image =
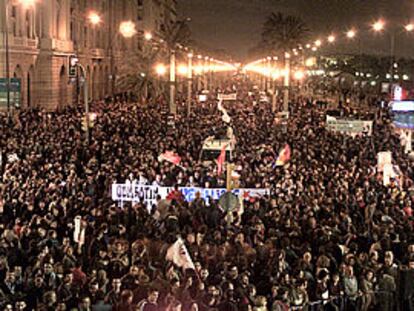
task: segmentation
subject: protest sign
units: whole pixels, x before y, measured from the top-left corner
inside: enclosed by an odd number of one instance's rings
[[[372,133],[373,121],[354,120],[338,119],[333,117],[327,116],[326,122],[328,130],[336,132],[339,132],[350,135],[365,134],[371,137]]]
[[[230,101],[236,101],[237,99],[237,93],[233,93],[231,94],[219,94],[217,95],[217,99],[220,100],[225,101],[223,100]]]
[[[142,201],[149,205],[156,204],[156,198],[158,194],[162,199],[166,198],[169,192],[173,191],[173,187],[165,187],[145,185],[135,184],[112,184],[112,200],[119,202],[137,202]],[[198,191],[202,198],[208,201],[209,199],[218,200],[227,190],[224,188],[211,188],[189,187],[180,187],[179,189],[183,194],[186,201],[190,202],[194,200]],[[263,195],[270,194],[270,189],[260,188],[255,189],[245,188],[233,189],[232,192],[237,195],[248,198],[263,196]]]
[[[384,166],[387,164],[391,164],[392,162],[392,155],[391,151],[385,151],[377,153],[377,157],[378,161],[377,162],[377,170],[378,172],[382,172],[384,170]]]

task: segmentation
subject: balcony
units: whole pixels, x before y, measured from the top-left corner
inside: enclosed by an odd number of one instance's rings
[[[91,48],[90,50],[90,54],[91,58],[96,59],[103,59],[105,56],[105,50],[101,48]]]
[[[71,41],[65,40],[61,40],[50,38],[42,38],[40,44],[42,49],[48,50],[52,50],[58,52],[64,52],[69,53],[73,52],[73,42]]]
[[[10,36],[9,38],[9,42],[10,46],[11,46],[18,49],[37,49],[38,47],[39,40],[36,38],[37,39],[33,39],[25,37],[18,37]]]

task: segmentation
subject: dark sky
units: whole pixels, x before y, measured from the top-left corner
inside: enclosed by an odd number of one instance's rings
[[[390,48],[390,27],[396,28],[414,20],[414,0],[409,0],[178,0],[180,15],[193,18],[191,23],[194,39],[208,45],[226,49],[230,53],[239,57],[244,57],[247,51],[257,43],[260,38],[262,24],[268,14],[273,11],[280,11],[302,17],[313,31],[315,39],[323,35],[327,35],[332,31],[342,35],[342,43],[337,45],[331,52],[355,52],[359,50],[357,42],[351,43],[344,38],[343,32],[354,26],[360,29],[364,35],[362,36],[361,45],[363,52],[385,54],[389,54]],[[396,55],[414,55],[414,31],[410,36],[403,32],[402,28],[397,31],[396,42]],[[381,35],[373,34],[369,28],[369,24],[381,17],[387,22],[388,30]]]

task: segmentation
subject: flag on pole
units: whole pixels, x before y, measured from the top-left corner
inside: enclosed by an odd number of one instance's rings
[[[226,154],[226,150],[227,144],[225,144],[222,148],[219,156],[217,160],[218,169],[217,170],[217,174],[220,176],[223,170],[223,166],[225,161]]]
[[[74,241],[80,245],[81,247],[85,242],[85,231],[86,227],[85,224],[84,224],[81,216],[76,216],[74,220]]]
[[[286,144],[283,149],[281,149],[277,158],[274,166],[283,166],[290,160],[291,154],[291,149],[289,145],[287,144]]]
[[[195,267],[190,255],[185,245],[183,240],[180,238],[178,238],[175,243],[168,248],[166,256],[166,260],[173,262],[175,265],[181,268],[186,269],[191,269],[195,270]]]
[[[158,156],[158,160],[161,162],[162,161],[167,161],[173,163],[173,164],[178,166],[179,165],[181,161],[181,157],[174,153],[175,152],[170,151],[166,151],[166,152],[161,154]]]

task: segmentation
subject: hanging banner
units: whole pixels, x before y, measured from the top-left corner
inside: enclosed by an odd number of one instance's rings
[[[143,201],[148,205],[156,204],[156,199],[158,195],[164,200],[170,192],[175,189],[172,187],[164,187],[136,184],[112,184],[112,200],[119,202],[136,202]],[[179,189],[183,194],[186,201],[190,202],[194,200],[197,193],[200,193],[201,197],[207,201],[211,199],[218,200],[227,190],[224,188],[211,188],[189,187],[180,187]],[[233,189],[232,193],[245,198],[251,198],[258,197],[270,194],[270,189],[262,188],[253,189],[245,188]]]

